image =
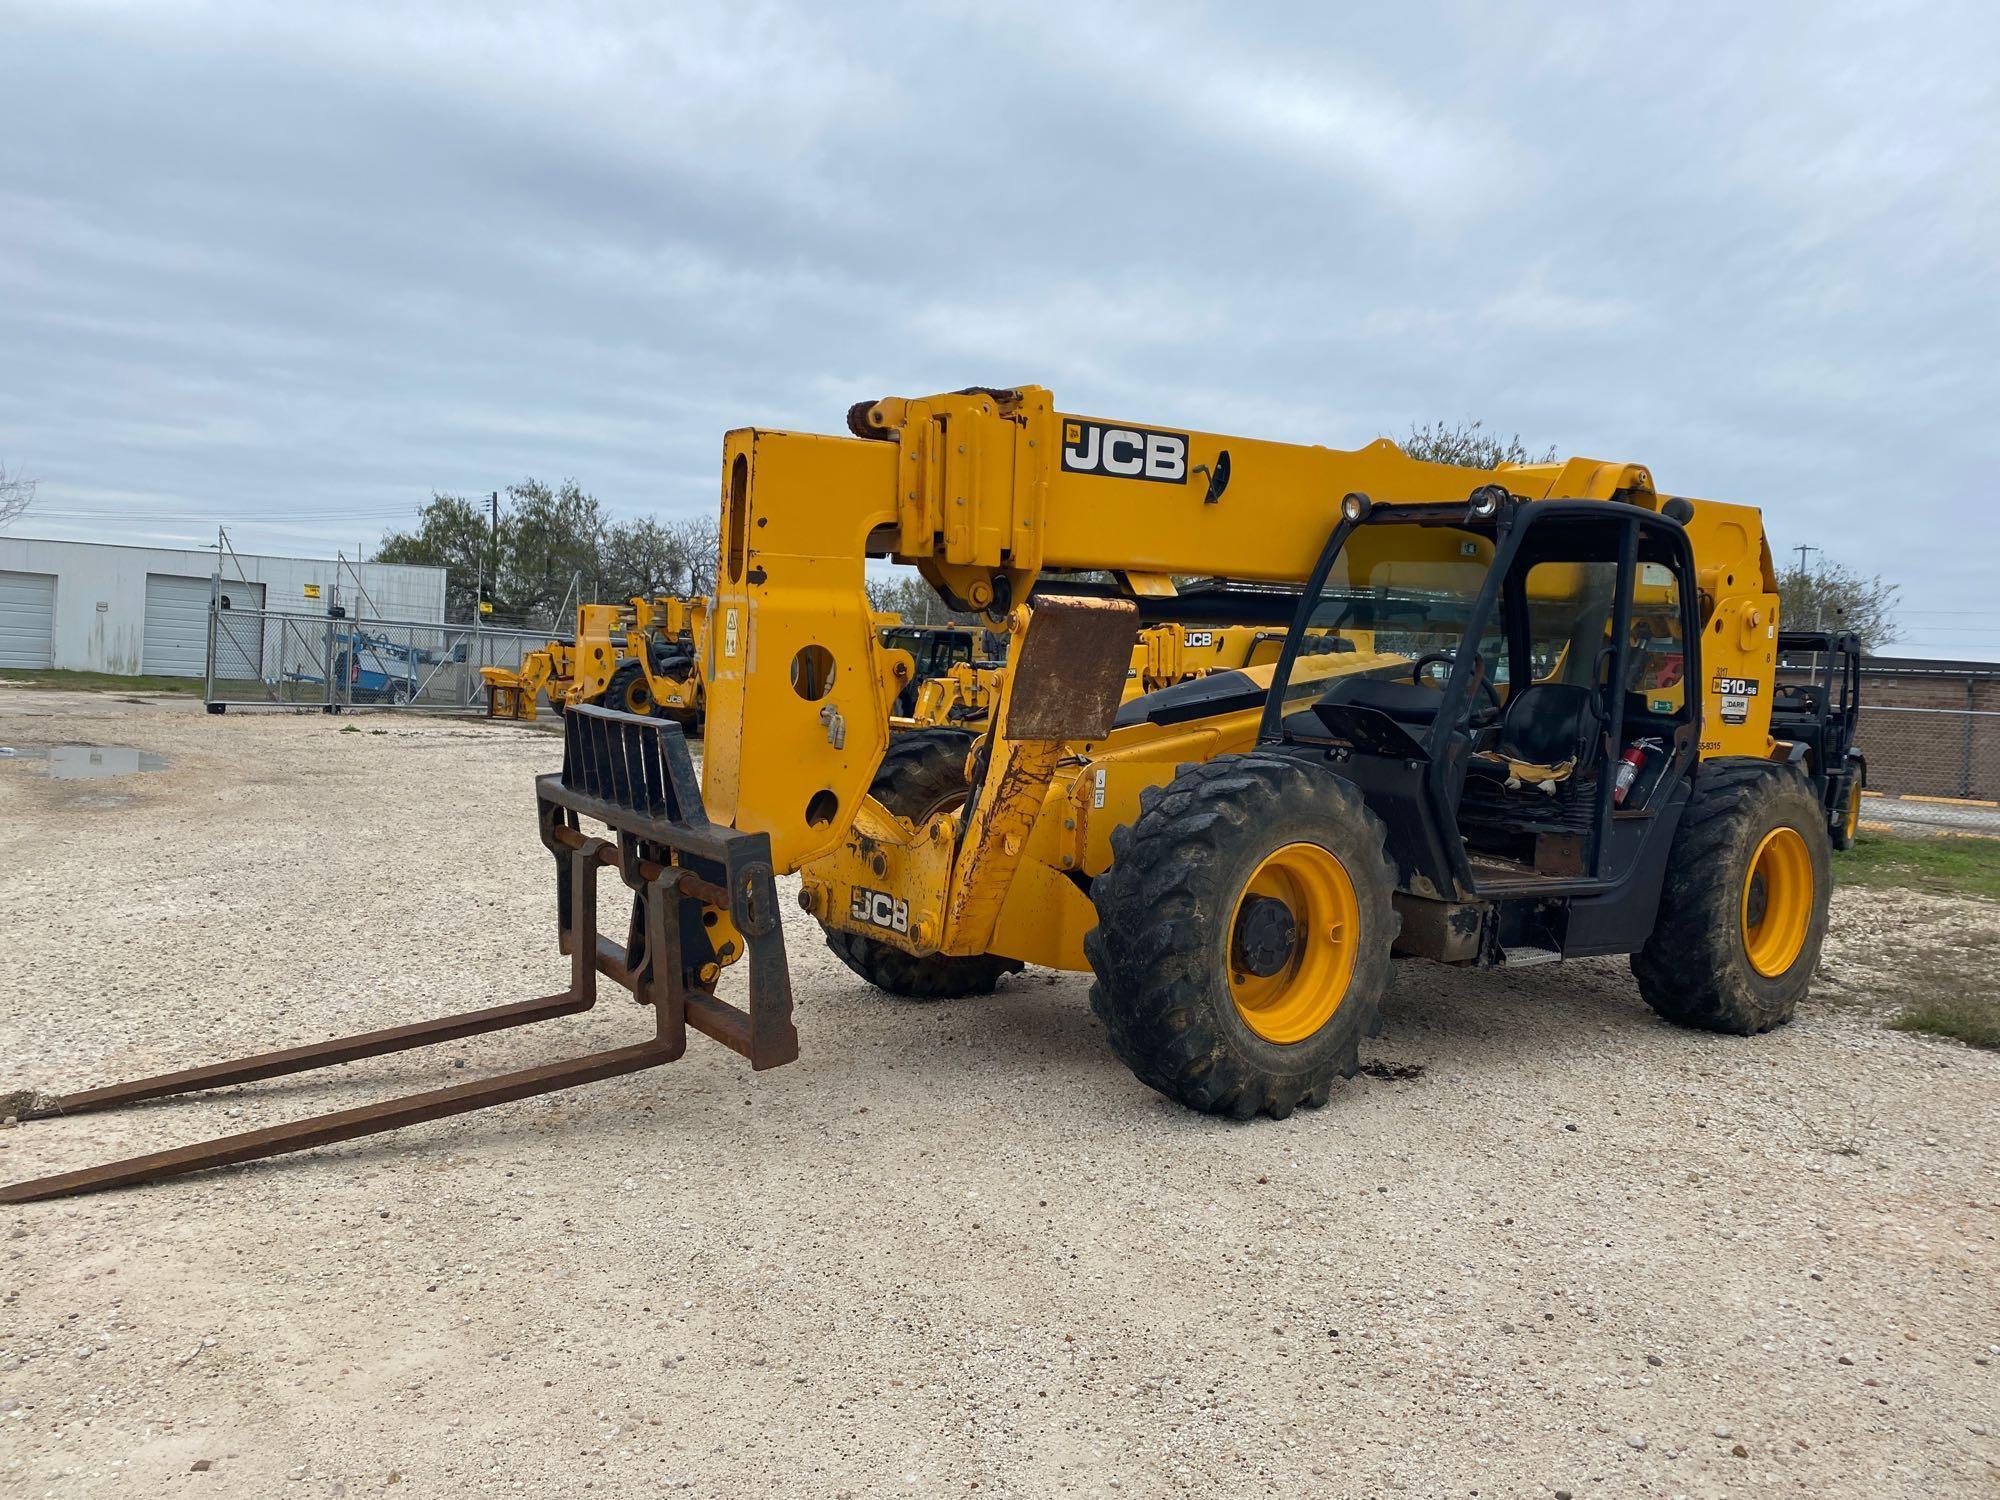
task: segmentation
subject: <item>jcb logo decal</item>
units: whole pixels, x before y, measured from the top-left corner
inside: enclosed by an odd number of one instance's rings
[[[1188,437],[1182,434],[1118,426],[1067,418],[1063,422],[1062,468],[1067,472],[1185,484],[1188,472]]]
[[[905,934],[909,931],[908,901],[896,899],[887,893],[860,888],[853,888],[850,915],[852,920]]]

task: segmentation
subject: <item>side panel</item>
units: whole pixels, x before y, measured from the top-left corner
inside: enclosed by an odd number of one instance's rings
[[[1603,894],[1575,897],[1569,904],[1562,948],[1566,957],[1630,954],[1644,945],[1653,931],[1673,840],[1689,797],[1689,786],[1684,780],[1655,815],[1620,828],[1639,846],[1632,851],[1626,864],[1630,878]]]
[[[1701,594],[1703,699],[1701,757],[1740,756],[1763,758],[1770,749],[1771,698],[1775,682],[1779,624],[1776,582],[1760,512],[1752,507],[1695,499],[1694,513],[1685,524],[1695,556]]]

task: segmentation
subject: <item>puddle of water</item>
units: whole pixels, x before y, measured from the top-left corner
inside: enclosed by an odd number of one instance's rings
[[[165,770],[170,762],[163,756],[129,747],[108,747],[71,745],[44,749],[17,749],[0,746],[0,760],[39,760],[47,763],[48,775],[56,779],[106,779],[138,773]]]

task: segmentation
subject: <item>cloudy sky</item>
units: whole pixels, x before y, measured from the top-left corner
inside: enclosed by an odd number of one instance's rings
[[[837,432],[852,399],[1034,381],[1070,410],[1347,447],[1431,418],[1472,417],[1566,452],[1648,462],[1664,488],[1761,504],[1777,549],[1801,545],[1903,584],[1905,651],[2000,657],[2000,548],[1993,541],[2000,339],[2000,17],[1988,7],[1812,4],[1621,6],[896,5],[112,4],[0,0],[0,459],[42,480],[25,534],[211,542],[221,521],[240,549],[354,553],[439,490],[486,491],[525,475],[577,478],[618,514],[688,514],[714,505],[722,431],[752,423]]]

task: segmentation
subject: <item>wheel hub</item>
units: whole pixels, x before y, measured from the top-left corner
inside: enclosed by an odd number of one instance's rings
[[[1753,872],[1746,895],[1744,906],[1744,921],[1747,928],[1754,929],[1760,927],[1765,917],[1768,900],[1768,888],[1766,880],[1761,873]]]
[[[1226,958],[1231,998],[1244,1024],[1262,1041],[1283,1045],[1302,1042],[1318,1033],[1330,1021],[1347,993],[1359,954],[1360,904],[1355,885],[1335,853],[1311,840],[1280,845],[1261,861],[1246,880],[1229,928]]]
[[[1814,917],[1815,874],[1806,840],[1793,828],[1781,825],[1767,833],[1756,847],[1745,876],[1740,903],[1740,925],[1744,951],[1755,971],[1767,979],[1785,974],[1803,949]]]
[[[1232,961],[1238,970],[1260,978],[1271,976],[1281,971],[1291,959],[1297,936],[1296,921],[1290,908],[1281,899],[1253,894],[1246,897],[1239,912],[1232,943]]]

